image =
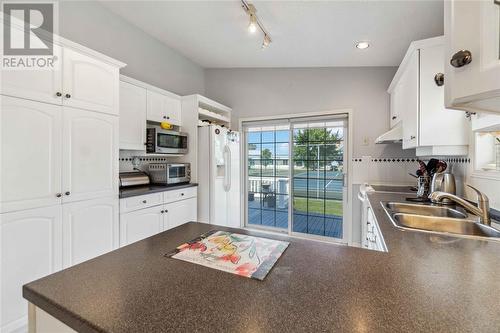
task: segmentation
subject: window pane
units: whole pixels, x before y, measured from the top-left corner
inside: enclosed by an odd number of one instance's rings
[[[275,214],[274,210],[262,210],[262,225],[265,226],[271,227],[275,227]]]
[[[276,142],[283,142],[288,143],[289,141],[289,131],[287,130],[285,131],[276,131]]]
[[[264,131],[266,132],[262,132],[262,142],[265,143],[271,143],[275,142],[275,138],[274,131]]]
[[[270,177],[275,175],[275,173],[274,160],[270,159],[263,159],[262,161],[261,159],[262,167],[262,177]]]
[[[308,217],[308,226],[307,224],[308,230],[308,234],[312,234],[324,236],[325,234],[325,218],[322,216],[318,216],[313,214],[309,214]]]
[[[276,210],[278,211],[287,212],[288,210],[288,195],[276,195]]]
[[[327,134],[326,137],[326,141],[336,141],[343,140],[344,136],[343,135],[343,128],[341,127],[338,127],[334,128],[327,128],[326,130]]]
[[[313,142],[320,143],[325,142],[326,136],[326,132],[325,128],[311,128],[309,129],[308,130],[308,142]]]
[[[296,177],[307,177],[307,161],[303,160],[296,160],[294,161],[293,176]]]
[[[289,183],[288,179],[284,178],[282,178],[276,180],[275,188],[275,192],[281,194],[288,194],[289,192]]]
[[[276,143],[276,153],[275,155],[280,158],[284,158],[288,159],[289,151],[289,144],[287,143]]]
[[[260,158],[261,152],[261,144],[249,143],[247,147],[247,150],[249,158]]]
[[[261,141],[261,132],[248,132],[247,135],[247,142],[250,143],[260,143]]]
[[[276,175],[277,177],[288,178],[289,170],[288,159],[284,160],[279,160],[279,159],[275,161],[276,169]]]
[[[259,160],[248,159],[248,176],[251,177],[260,177],[261,173],[261,161]]]
[[[294,196],[293,200],[294,206],[293,205],[294,210],[294,214],[296,213],[303,214],[307,214],[307,199],[306,197],[296,196],[294,192]]]
[[[260,193],[261,191],[261,181],[260,177],[249,177],[248,182],[248,192],[253,193]]]
[[[257,209],[249,208],[248,211],[248,222],[249,224],[260,225],[261,223],[261,214],[262,210],[261,209]]]
[[[318,216],[323,216],[324,214],[325,209],[324,205],[324,201],[325,200],[312,198],[308,198],[308,211],[309,215]]]
[[[261,153],[261,157],[263,160],[266,159],[271,159],[275,157],[275,146],[272,142],[271,144],[262,144]]]

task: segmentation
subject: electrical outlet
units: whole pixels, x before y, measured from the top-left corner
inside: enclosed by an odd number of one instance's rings
[[[365,146],[369,146],[370,140],[370,138],[368,137],[363,137],[362,145]]]

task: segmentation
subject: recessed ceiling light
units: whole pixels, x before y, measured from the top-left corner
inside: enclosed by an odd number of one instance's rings
[[[367,42],[357,42],[356,44],[356,48],[361,49],[365,49],[369,47],[371,45]]]

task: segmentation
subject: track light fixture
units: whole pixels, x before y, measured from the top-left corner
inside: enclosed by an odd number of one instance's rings
[[[263,38],[262,47],[263,49],[268,47],[272,41],[272,40],[269,34],[266,30],[263,25],[259,20],[256,14],[257,10],[254,5],[251,4],[244,0],[241,0],[242,7],[249,17],[248,31],[253,34],[259,29],[261,30],[264,36]]]

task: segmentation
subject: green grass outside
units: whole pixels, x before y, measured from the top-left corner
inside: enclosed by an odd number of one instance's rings
[[[314,213],[323,214],[323,210],[325,209],[325,214],[330,215],[343,216],[342,201],[334,200],[326,200],[326,207],[323,199],[309,199],[309,207],[307,206],[308,200],[307,198],[302,198],[294,197],[294,210],[298,211]]]

